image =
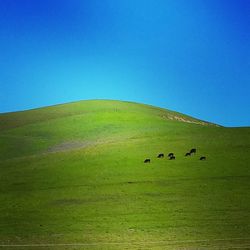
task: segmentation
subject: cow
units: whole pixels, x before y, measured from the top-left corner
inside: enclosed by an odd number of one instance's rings
[[[201,160],[206,160],[206,157],[205,156],[201,156],[200,159]]]
[[[169,152],[168,157],[170,157],[174,156],[174,153],[170,153]]]
[[[159,154],[158,154],[157,158],[163,158],[165,156],[163,155],[165,154],[161,153]]]
[[[190,151],[190,155],[193,154],[197,153],[196,152],[196,149],[194,148],[193,147]]]
[[[144,160],[144,163],[150,163],[150,159],[148,158]]]
[[[191,154],[192,153],[188,152],[184,155],[187,156],[191,156]]]
[[[173,155],[171,156],[170,156],[169,160],[175,160],[175,156]]]

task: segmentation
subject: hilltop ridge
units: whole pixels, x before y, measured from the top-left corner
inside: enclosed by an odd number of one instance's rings
[[[83,114],[87,112],[101,112],[105,111],[114,112],[126,111],[139,113],[141,112],[150,111],[154,115],[161,115],[163,119],[185,122],[193,123],[203,125],[217,125],[212,123],[208,122],[174,111],[150,105],[133,102],[126,101],[108,100],[84,100],[80,101],[43,107],[27,110],[14,112],[0,113],[0,129],[11,128],[16,126],[20,126],[25,125],[29,123],[36,122],[40,122],[45,120],[54,119],[67,116],[78,115]]]

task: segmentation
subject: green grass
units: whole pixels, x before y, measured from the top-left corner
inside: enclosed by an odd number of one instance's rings
[[[84,249],[172,249],[183,247],[234,246],[250,246],[250,128],[226,128],[197,120],[179,113],[150,106],[128,102],[93,100],[60,105],[27,111],[0,115],[0,244],[63,243],[101,243],[84,247]],[[156,154],[174,152],[177,160],[157,159]],[[192,147],[197,148],[197,154],[191,157],[183,156]],[[125,245],[101,245],[115,241]],[[144,158],[151,158],[151,164],[143,164]],[[207,157],[207,161],[198,161],[201,154]],[[212,241],[216,239],[227,239],[222,242]],[[196,240],[211,240],[205,243]]]

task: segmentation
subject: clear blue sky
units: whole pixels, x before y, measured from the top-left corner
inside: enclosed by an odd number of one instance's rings
[[[135,101],[167,108],[181,112],[206,120],[228,126],[250,126],[250,0],[115,0],[10,0],[0,0],[0,112],[14,111],[85,99],[114,99]]]

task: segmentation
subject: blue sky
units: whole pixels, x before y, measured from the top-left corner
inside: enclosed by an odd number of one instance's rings
[[[87,0],[0,0],[0,112],[15,111],[85,99],[115,99],[141,102],[171,109],[226,126],[250,126],[250,0],[149,0],[145,1],[135,0]]]

